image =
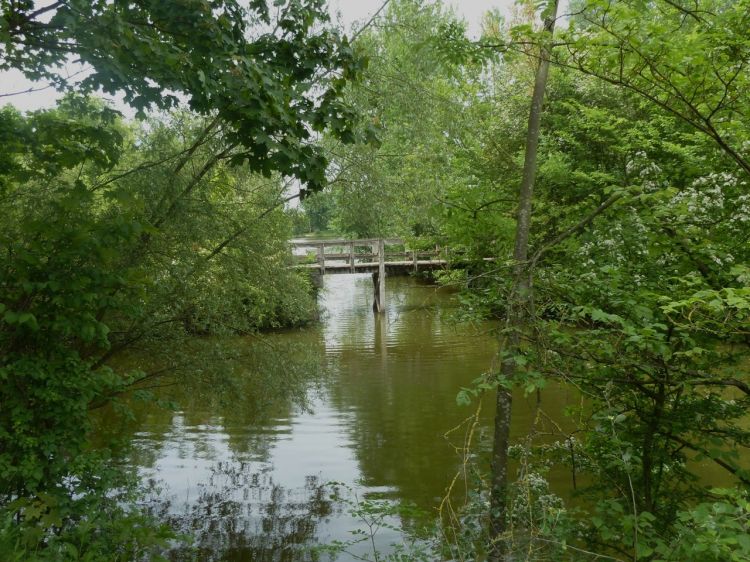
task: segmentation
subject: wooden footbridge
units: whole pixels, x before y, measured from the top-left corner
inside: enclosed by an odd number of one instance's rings
[[[409,249],[402,239],[360,239],[354,240],[342,239],[318,240],[296,239],[291,241],[292,250],[298,261],[297,267],[308,269],[321,276],[328,274],[372,273],[375,291],[375,301],[373,307],[376,312],[384,311],[385,295],[385,275],[403,275],[415,272],[446,267],[448,263],[446,251],[437,247],[433,250],[423,250]]]

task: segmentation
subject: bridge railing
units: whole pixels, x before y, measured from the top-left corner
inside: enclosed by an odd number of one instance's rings
[[[444,251],[437,247],[433,250],[409,249],[402,239],[391,238],[387,239],[358,239],[354,240],[344,239],[310,240],[300,239],[290,242],[300,267],[318,269],[322,275],[327,272],[340,273],[363,271],[371,271],[384,266],[406,268],[411,267],[415,272],[421,267],[445,264]],[[389,247],[399,247],[399,251],[387,251]]]

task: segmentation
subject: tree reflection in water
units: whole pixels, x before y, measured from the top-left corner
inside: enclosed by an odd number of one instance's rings
[[[193,537],[193,544],[189,546],[181,545],[167,553],[167,557],[175,562],[187,560],[252,562],[263,561],[298,562],[320,560],[318,554],[309,548],[316,542],[319,522],[324,521],[332,515],[341,515],[345,506],[332,500],[329,487],[316,476],[309,476],[302,488],[290,489],[274,483],[271,469],[253,473],[247,463],[222,461],[213,466],[209,480],[197,484],[198,498],[180,498],[165,495],[159,489],[157,481],[150,481],[151,491],[146,507],[152,515],[168,522],[180,531]]]
[[[458,326],[444,320],[454,304],[450,294],[401,278],[390,279],[387,314],[373,317],[370,277],[331,276],[321,297],[324,321],[318,326],[256,338],[235,338],[194,342],[188,348],[192,360],[179,359],[187,367],[178,384],[159,390],[158,397],[178,404],[177,411],[162,410],[151,403],[131,402],[134,418],[125,424],[101,411],[102,430],[119,433],[129,445],[119,454],[152,488],[147,505],[155,515],[195,538],[192,548],[178,546],[168,555],[173,561],[196,560],[273,561],[352,560],[354,556],[371,556],[375,546],[381,554],[394,551],[390,545],[403,543],[405,534],[428,522],[412,514],[389,515],[388,526],[379,528],[374,541],[350,546],[354,531],[369,530],[346,497],[340,504],[332,501],[325,483],[331,479],[351,487],[360,499],[412,503],[431,516],[459,462],[454,448],[441,436],[468,415],[454,403],[457,389],[466,386],[488,366],[497,346],[487,327]],[[315,553],[310,547],[337,541],[347,544],[348,554],[334,555]],[[156,370],[172,357],[165,349],[160,356],[148,352],[132,359],[136,365],[151,361]],[[211,351],[221,344],[221,353]]]

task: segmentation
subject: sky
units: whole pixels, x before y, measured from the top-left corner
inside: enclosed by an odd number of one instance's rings
[[[18,71],[0,72],[0,106],[11,103],[21,110],[31,110],[49,107],[53,106],[60,95],[51,88],[47,88],[40,91],[26,92],[30,88],[36,89],[43,88],[44,84],[28,82]],[[340,14],[342,24],[349,29],[357,29],[366,23],[378,10],[383,4],[384,0],[329,0],[329,9],[335,21]],[[478,36],[482,16],[487,10],[498,8],[504,13],[509,13],[515,0],[444,0],[446,4],[451,5],[457,14],[464,18],[468,24],[469,33],[473,36]],[[73,64],[67,71],[71,73],[76,72],[77,68]],[[2,96],[14,92],[25,92],[19,95],[7,96]],[[121,104],[115,101],[115,105],[120,109],[124,109]],[[126,110],[126,114],[131,113]]]
[[[444,4],[452,6],[457,14],[464,18],[469,25],[469,31],[471,35],[478,36],[482,17],[485,12],[491,9],[498,8],[504,13],[509,13],[515,0],[444,0]],[[333,15],[340,11],[343,23],[348,26],[354,23],[366,23],[369,19],[383,4],[384,0],[329,0],[329,9]]]

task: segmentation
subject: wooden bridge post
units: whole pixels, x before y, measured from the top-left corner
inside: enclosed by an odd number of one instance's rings
[[[352,240],[349,244],[349,257],[350,271],[351,273],[355,273],[355,268],[354,247],[354,243]]]
[[[378,258],[378,271],[373,273],[374,297],[373,310],[376,314],[384,312],[385,308],[385,278],[386,274],[385,265],[385,243],[383,239],[379,239],[377,244],[373,244],[373,249],[377,248],[377,250],[372,253],[376,253]]]
[[[380,312],[385,311],[385,286],[386,280],[385,257],[385,243],[384,239],[380,239],[378,243],[378,247],[379,267],[378,271],[379,275],[379,290]]]
[[[323,243],[317,246],[317,260],[319,265],[320,271],[321,276],[325,274],[325,244]]]
[[[416,274],[418,271],[418,252],[415,250],[413,250],[412,253],[413,266],[413,270]]]

